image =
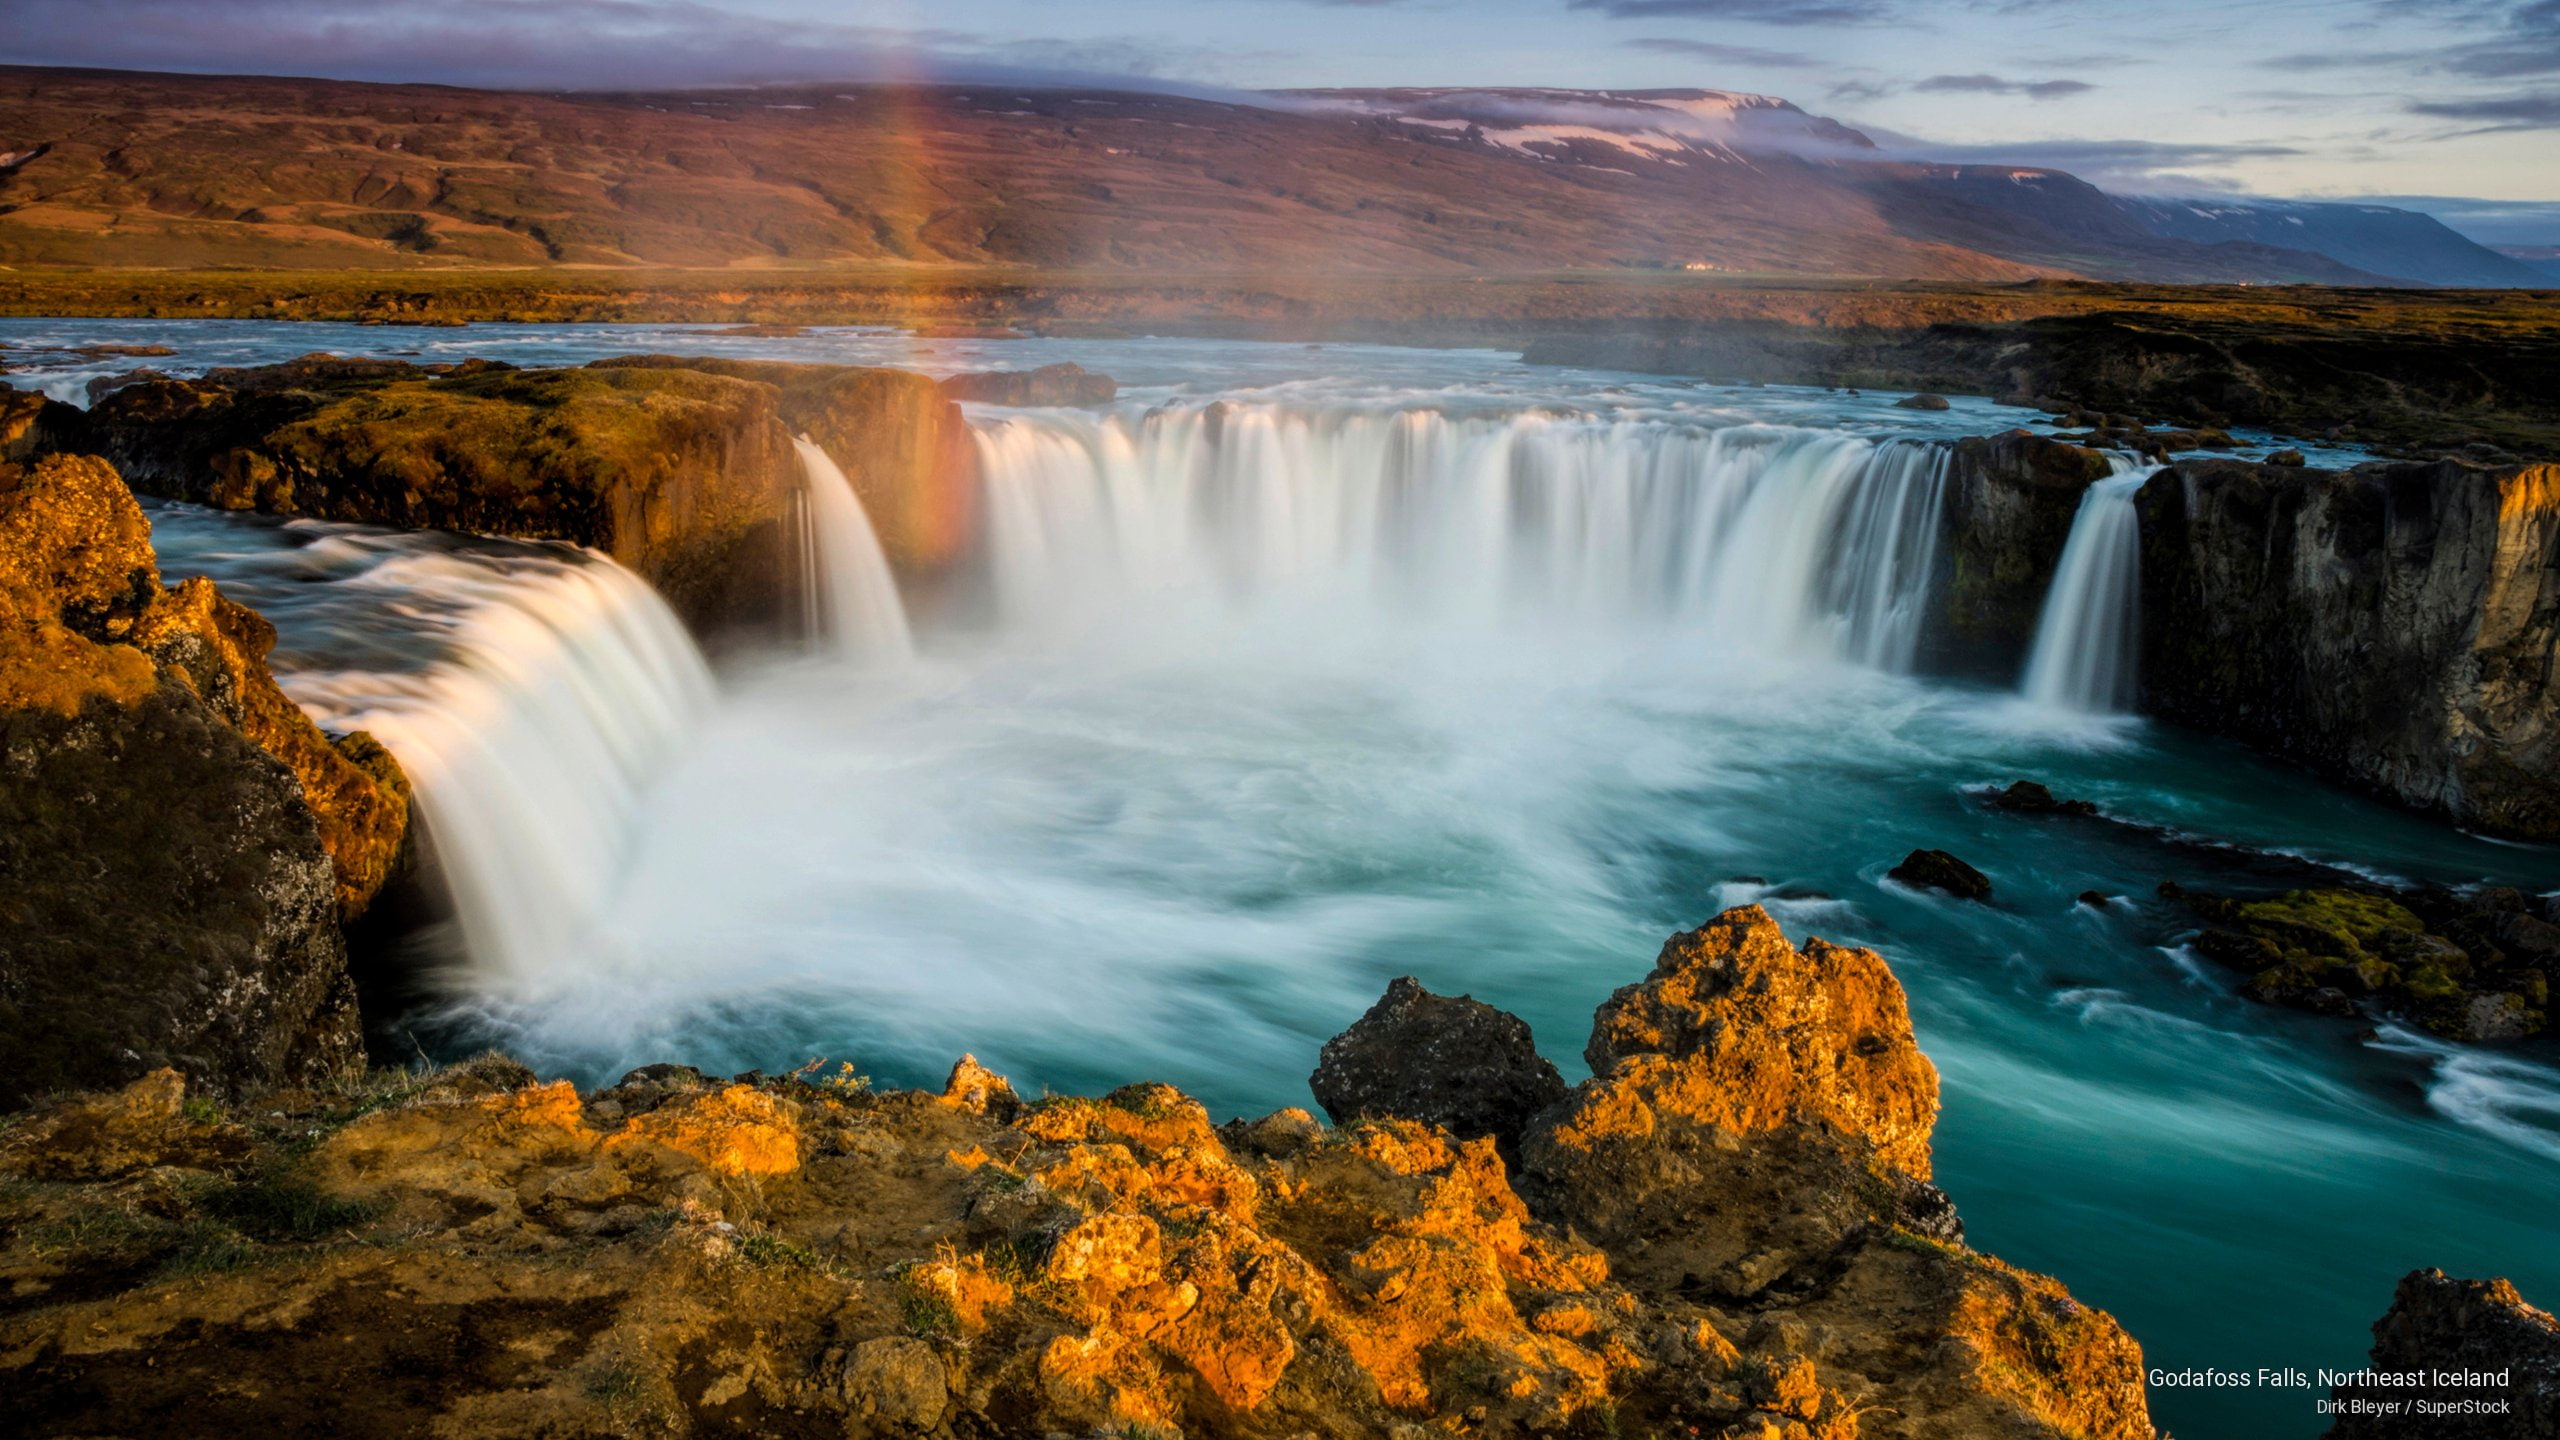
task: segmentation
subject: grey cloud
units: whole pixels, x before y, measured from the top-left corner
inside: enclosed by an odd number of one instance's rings
[[[1891,13],[1887,0],[1570,0],[1569,9],[1599,12],[1613,19],[1698,19],[1777,26],[1855,25],[1881,22]]]
[[[876,79],[946,79],[1036,83],[1128,83],[1183,64],[1196,70],[1201,55],[1130,42],[1089,43],[1000,40],[960,30],[750,17],[697,0],[445,0],[430,6],[387,5],[364,0],[10,0],[11,20],[0,32],[0,57],[13,63],[229,73],[317,75],[360,81],[424,81],[496,88],[625,89]]]
[[[2472,122],[2462,134],[2560,129],[2560,92],[2539,92],[2475,100],[2414,102],[2407,107],[2410,113],[2435,118]]]
[[[1802,53],[1666,37],[1645,37],[1622,42],[1624,48],[1710,62],[1771,68],[1805,69],[1821,67],[1831,63]]]
[[[2095,90],[2096,85],[2076,80],[2059,80],[2035,82],[2015,81],[1987,74],[1931,76],[1916,83],[1912,88],[1919,92],[2019,95],[2038,100],[2066,97]]]

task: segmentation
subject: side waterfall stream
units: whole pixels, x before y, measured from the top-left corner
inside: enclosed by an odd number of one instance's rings
[[[2362,1044],[2338,1023],[2244,1004],[2140,902],[2162,878],[2213,884],[2194,857],[2130,835],[1985,813],[1967,788],[2032,777],[2131,819],[2412,878],[2552,885],[2551,856],[2452,834],[2207,741],[2129,721],[2020,720],[2014,696],[1909,674],[1934,576],[1945,452],[1934,445],[1780,425],[1256,401],[977,416],[989,496],[983,617],[922,627],[911,662],[885,668],[828,650],[751,658],[712,683],[662,605],[609,563],[571,550],[153,509],[168,572],[204,571],[277,622],[287,687],[328,724],[372,727],[418,776],[438,850],[505,855],[461,920],[469,963],[416,1025],[430,1047],[503,1046],[544,1070],[594,1082],[657,1059],[731,1070],[841,1057],[890,1083],[931,1083],[966,1048],[1035,1093],[1165,1078],[1226,1115],[1302,1103],[1317,1048],[1400,973],[1519,1012],[1570,1078],[1596,1002],[1644,973],[1663,936],[1731,903],[1762,902],[1790,929],[1885,951],[1946,1082],[1938,1171],[1980,1245],[2118,1312],[2158,1365],[2354,1363],[2397,1275],[2425,1263],[2560,1295],[2548,1202],[2560,1177],[2560,1078],[2531,1056],[2456,1050],[2395,1029]],[[2157,1418],[2184,1437],[2280,1435],[2302,1418],[2298,1397],[2158,1391]],[[1973,907],[1900,889],[1883,872],[1914,845],[1951,848],[1994,877],[1999,903]],[[2044,642],[2108,618],[2056,586]],[[875,588],[837,632],[888,635]],[[2063,709],[2116,709],[2118,691],[2072,681]]]

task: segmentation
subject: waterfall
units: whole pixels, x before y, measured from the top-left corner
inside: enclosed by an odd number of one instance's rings
[[[1144,413],[1036,412],[983,421],[974,432],[988,489],[989,543],[997,604],[1008,625],[1066,624],[1186,589],[1241,599],[1295,583],[1352,583],[1407,614],[1482,621],[1674,625],[1715,647],[1753,656],[1834,658],[1899,670],[1910,666],[1935,569],[1947,458],[1943,447],[1771,426],[1706,427],[1547,413],[1455,415],[1429,409],[1324,411],[1225,403]]]
[[[909,623],[884,551],[850,481],[821,447],[804,437],[794,440],[804,472],[815,630],[834,653],[864,661],[894,661],[911,657],[914,649]]]
[[[2042,610],[2021,687],[2026,699],[2045,707],[2091,713],[2122,713],[2134,705],[2137,684],[2140,538],[2134,497],[2157,467],[2142,468],[2121,457],[2110,457],[2116,472],[2085,490]]]
[[[324,728],[369,730],[396,756],[413,785],[414,804],[449,885],[469,963],[481,983],[499,985],[537,972],[574,944],[601,911],[616,880],[645,786],[675,757],[710,708],[714,690],[705,662],[679,621],[648,585],[605,558],[547,550],[540,563],[494,563],[482,556],[423,549],[398,552],[343,583],[388,595],[433,595],[434,605],[399,606],[406,618],[441,631],[436,658],[416,670],[304,669],[279,674],[286,689]]]

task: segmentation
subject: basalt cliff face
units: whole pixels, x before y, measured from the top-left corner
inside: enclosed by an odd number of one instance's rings
[[[2144,707],[2154,714],[2247,741],[2320,772],[2485,831],[2531,839],[2560,838],[2560,717],[2555,717],[2555,667],[2560,667],[2560,466],[2487,468],[2450,460],[2431,464],[2371,464],[2336,473],[2220,461],[2183,462],[2154,478],[2140,493]]]
[[[2503,1279],[2465,1280],[2427,1269],[2411,1272],[2399,1282],[2391,1308],[2375,1324],[2370,1369],[2390,1376],[2464,1374],[2469,1380],[2413,1385],[2357,1381],[2335,1387],[2341,1417],[2327,1433],[2329,1440],[2395,1440],[2418,1434],[2433,1440],[2560,1440],[2560,1320],[2528,1303],[2512,1283]],[[2415,1402],[2445,1407],[2414,1420],[2407,1408]],[[2380,1403],[2398,1407],[2393,1413],[2380,1410]]]
[[[588,1095],[494,1059],[434,1074],[268,1094],[241,1111],[186,1105],[174,1074],[44,1112],[2,1141],[0,1368],[29,1434],[235,1434],[297,1424],[331,1433],[1330,1436],[1690,1434],[1735,1437],[2148,1437],[2139,1351],[2114,1323],[2047,1280],[1970,1251],[1922,1181],[1935,1078],[1911,1044],[1898,988],[1872,953],[1787,943],[1764,914],[1744,909],[1672,941],[1652,977],[1611,1000],[1593,1040],[1608,1069],[1530,1124],[1526,1202],[1492,1143],[1387,1115],[1328,1130],[1299,1110],[1217,1126],[1197,1103],[1163,1085],[1030,1102],[965,1058],[942,1093],[876,1093],[847,1073],[725,1084],[665,1065]]]
[[[95,456],[54,455],[0,467],[0,897],[0,1105],[11,1109],[52,1088],[119,1083],[157,1065],[180,1064],[216,1090],[268,1085],[361,1068],[361,1038],[339,924],[361,912],[398,863],[407,828],[407,790],[396,764],[367,735],[325,736],[278,690],[263,661],[274,632],[201,579],[162,588],[144,515],[112,468]]]
[[[2014,679],[2031,645],[2041,608],[2087,486],[2111,473],[2107,458],[2097,450],[2018,430],[1956,441],[1949,466],[1943,537],[1944,575],[1924,638],[1924,659],[1932,668],[2002,681]]]

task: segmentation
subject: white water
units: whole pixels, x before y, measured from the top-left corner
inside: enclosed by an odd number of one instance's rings
[[[643,789],[676,757],[712,706],[713,686],[701,655],[672,612],[649,586],[601,555],[532,563],[493,563],[482,555],[423,549],[380,560],[343,583],[356,587],[435,596],[437,604],[408,612],[439,634],[441,656],[415,671],[299,670],[282,676],[289,693],[327,729],[367,729],[399,759],[452,896],[473,982],[502,985],[552,961],[594,922],[621,878]],[[314,548],[384,542],[322,539]]]
[[[873,664],[911,659],[914,645],[908,619],[882,545],[847,477],[821,447],[804,437],[794,441],[803,465],[813,563],[814,630],[833,653]]]
[[[2110,457],[2117,473],[2091,485],[2083,495],[2042,610],[2021,686],[2025,698],[2040,706],[2083,713],[2114,714],[2130,710],[2137,692],[2140,538],[2135,496],[2157,467],[2136,467],[2120,457]]]
[[[1534,412],[1466,417],[1429,410],[1296,410],[1260,404],[1161,410],[1144,415],[1050,412],[993,419],[975,432],[989,493],[990,553],[1003,623],[1016,629],[1070,627],[1178,592],[1219,592],[1238,605],[1275,593],[1324,591],[1362,613],[1362,624],[1453,623],[1490,629],[1600,625],[1676,633],[1699,651],[1788,660],[1847,660],[1896,671],[1910,667],[1936,562],[1946,456],[1943,448],[1757,425],[1718,429]]]

